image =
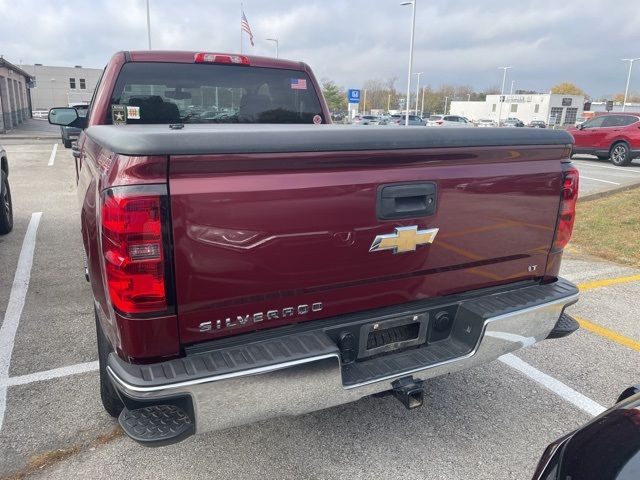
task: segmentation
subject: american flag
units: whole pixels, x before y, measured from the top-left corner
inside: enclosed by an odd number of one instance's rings
[[[293,79],[292,77],[291,82],[291,89],[296,89],[305,90],[307,89],[306,80],[307,79]]]
[[[253,47],[254,45],[253,36],[247,19],[243,11],[242,12],[241,25],[241,29],[246,32],[249,36],[250,42]]]

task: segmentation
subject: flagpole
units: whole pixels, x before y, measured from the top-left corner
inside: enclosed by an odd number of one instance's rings
[[[242,23],[243,8],[243,4],[241,1],[241,19],[240,38],[240,54],[244,53],[243,52],[243,42]]]

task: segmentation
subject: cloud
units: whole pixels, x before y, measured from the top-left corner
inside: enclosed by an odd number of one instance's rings
[[[614,3],[592,0],[537,0],[533,1],[491,0],[417,0],[414,70],[424,72],[421,82],[437,86],[443,84],[471,85],[478,89],[501,83],[500,65],[512,65],[508,80],[515,80],[517,88],[545,91],[560,81],[572,81],[595,96],[622,91],[628,66],[619,59],[637,55],[637,27],[640,23],[640,10],[636,0],[619,0]],[[274,1],[244,0],[244,9],[254,34],[256,45],[253,49],[245,40],[246,53],[272,56],[275,48],[266,38],[280,38],[280,56],[309,63],[319,78],[327,77],[346,87],[358,87],[371,78],[397,78],[396,86],[402,91],[407,70],[411,7],[402,7],[399,0],[282,0]],[[0,53],[13,62],[103,67],[115,51],[145,49],[147,45],[145,0],[21,0],[0,0],[0,17],[4,21],[0,33]],[[239,50],[240,2],[227,0],[150,0],[153,48],[235,52]],[[631,91],[640,91],[639,71],[632,80]]]

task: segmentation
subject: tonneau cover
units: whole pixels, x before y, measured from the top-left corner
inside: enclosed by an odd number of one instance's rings
[[[544,129],[516,128],[463,129],[442,127],[418,127],[319,125],[230,124],[187,124],[181,129],[171,128],[167,125],[130,125],[122,126],[102,125],[89,127],[85,133],[97,142],[115,153],[127,155],[174,155],[231,154],[378,150],[462,147],[547,145],[560,145],[573,143],[573,138],[567,131]]]

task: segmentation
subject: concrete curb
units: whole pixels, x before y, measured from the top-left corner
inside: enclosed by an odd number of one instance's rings
[[[608,190],[600,192],[598,192],[583,196],[578,198],[578,203],[588,202],[613,195],[619,193],[640,188],[640,182],[635,184],[625,185]]]

